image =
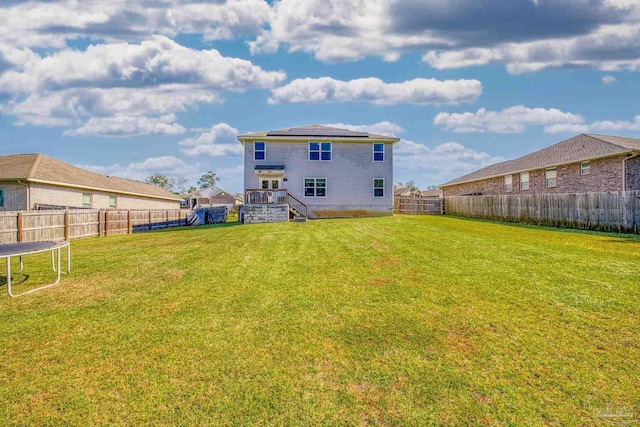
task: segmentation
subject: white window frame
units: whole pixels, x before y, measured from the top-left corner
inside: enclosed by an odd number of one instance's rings
[[[328,179],[324,177],[304,177],[303,180],[303,196],[309,198],[313,197],[314,198],[326,198],[328,194]],[[307,190],[306,183],[307,180],[314,180],[314,186],[312,187],[314,191],[314,195],[307,195],[306,188]],[[324,195],[317,195],[317,190],[318,186],[317,184],[318,180],[324,180]]]
[[[310,141],[308,144],[308,161],[332,161],[333,157],[332,142],[326,141]],[[318,152],[318,159],[311,159],[311,152]],[[330,159],[326,160],[322,160],[322,154],[328,152]],[[318,150],[311,150],[311,144],[318,144]],[[329,144],[329,149],[324,151],[321,144]]]
[[[545,187],[548,188],[553,188],[557,187],[557,169],[555,168],[549,168],[545,169]],[[550,172],[553,172],[555,176],[551,178],[549,175]],[[553,180],[553,185],[550,184],[550,180]]]
[[[384,162],[385,160],[385,144],[381,143],[374,143],[372,144],[373,154],[373,161],[376,162]],[[382,159],[380,160],[376,160],[376,154],[382,154]],[[378,145],[382,147],[382,151],[376,151],[376,145]]]
[[[109,196],[109,209],[117,209],[117,196]],[[112,205],[112,201],[113,199],[113,203]]]
[[[385,179],[383,178],[373,178],[372,183],[373,190],[372,195],[373,193],[373,198],[385,198]],[[382,190],[382,195],[377,197],[376,192],[377,188]],[[376,181],[380,181],[378,180],[382,181],[382,186],[380,187],[376,187]]]
[[[265,161],[266,159],[266,142],[264,141],[254,141],[254,147],[253,160],[256,161]],[[259,143],[263,144],[264,149],[258,150],[256,148],[256,144]],[[261,159],[257,159],[256,157],[256,153],[259,152],[263,153],[263,158]]]
[[[521,172],[519,177],[520,181],[519,183],[519,187],[521,191],[525,191],[530,189],[530,176],[529,172]],[[524,179],[523,181],[523,176],[526,176],[526,181]],[[524,184],[526,183],[526,187],[522,184]]]
[[[590,162],[588,161],[584,161],[580,163],[580,175],[589,175],[590,173]]]
[[[82,207],[85,208],[92,208],[93,202],[93,198],[91,193],[82,193]],[[89,198],[89,206],[84,206],[86,205],[85,200],[85,196],[88,196]]]
[[[513,190],[513,175],[505,175],[503,178],[503,191],[506,192],[512,192]]]

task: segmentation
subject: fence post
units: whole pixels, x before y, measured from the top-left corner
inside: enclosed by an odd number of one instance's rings
[[[166,210],[166,228],[169,228],[169,210]]]
[[[17,217],[17,241],[22,243],[23,239],[23,216],[22,212],[18,212]]]
[[[128,210],[127,213],[127,234],[131,234],[132,232],[131,215],[131,210]]]
[[[70,221],[69,215],[69,211],[67,210],[65,210],[64,221],[64,239],[67,241],[69,241],[69,236],[70,232],[69,227]]]
[[[152,229],[152,212],[150,209],[148,212],[148,221],[149,225],[148,226],[148,230],[151,231]]]
[[[104,235],[107,236],[108,234],[108,213],[109,213],[106,209],[104,212]]]
[[[100,237],[104,235],[103,233],[104,227],[103,210],[99,210],[98,213],[98,236]]]

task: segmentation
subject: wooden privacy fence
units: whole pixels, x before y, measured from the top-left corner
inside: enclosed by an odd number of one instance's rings
[[[84,210],[0,212],[0,243],[28,242],[56,240],[70,240],[89,237],[131,233],[186,225],[186,218],[189,212],[181,210],[151,210],[147,211],[137,210],[124,211],[120,210],[88,210]]]
[[[625,192],[594,193],[548,194],[485,196],[457,196],[445,197],[445,208],[447,214],[467,217],[565,227],[609,231],[617,231],[637,233],[640,229],[640,191],[627,191]]]
[[[443,214],[443,199],[429,199],[418,197],[394,197],[394,213],[414,215]]]

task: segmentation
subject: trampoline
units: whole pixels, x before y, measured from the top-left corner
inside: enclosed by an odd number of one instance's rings
[[[6,275],[7,291],[9,296],[14,297],[27,294],[53,286],[59,283],[62,274],[68,274],[71,268],[70,247],[68,241],[48,241],[44,242],[25,242],[4,244],[0,244],[0,259],[6,259]],[[12,293],[11,272],[11,257],[19,257],[20,267],[18,272],[22,272],[24,267],[22,256],[51,251],[52,270],[58,274],[55,282],[48,284],[17,294]],[[62,272],[60,267],[61,263],[61,249],[66,247],[67,253],[67,272]]]

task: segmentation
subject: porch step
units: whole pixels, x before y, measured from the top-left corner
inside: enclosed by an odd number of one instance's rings
[[[295,215],[293,219],[294,222],[306,222],[307,220],[308,219],[304,216]]]

